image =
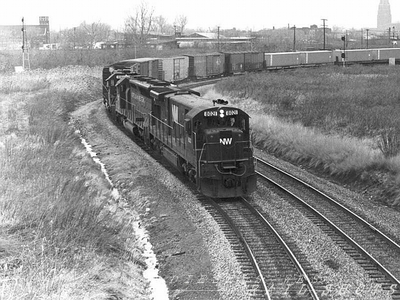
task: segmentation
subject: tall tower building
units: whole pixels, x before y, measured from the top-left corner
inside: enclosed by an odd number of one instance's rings
[[[49,17],[47,16],[40,16],[39,19],[39,25],[42,31],[45,38],[44,41],[44,43],[49,44],[50,42],[50,32],[49,21]]]
[[[391,25],[392,21],[391,11],[390,7],[389,0],[380,0],[379,8],[378,9],[377,24],[377,28],[380,29],[385,29]]]

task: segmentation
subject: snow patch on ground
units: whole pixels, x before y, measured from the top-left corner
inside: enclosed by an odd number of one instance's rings
[[[139,244],[138,246],[144,250],[143,254],[147,267],[143,274],[144,278],[145,278],[149,281],[151,293],[151,298],[155,300],[168,300],[168,289],[165,280],[157,273],[159,272],[158,267],[159,265],[157,261],[156,256],[152,248],[147,231],[141,226],[139,221],[133,221],[133,227],[138,238]],[[117,200],[121,198],[121,196],[117,189],[114,186],[104,165],[93,150],[92,148],[82,136],[78,129],[75,134],[78,134],[80,138],[82,143],[93,160],[95,162],[100,165],[102,173],[103,173],[106,179],[110,184],[112,188],[112,192],[111,193],[114,199]]]

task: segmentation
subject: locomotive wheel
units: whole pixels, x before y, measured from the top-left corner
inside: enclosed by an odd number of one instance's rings
[[[141,136],[139,131],[137,127],[134,127],[132,131],[135,136],[140,137]]]
[[[115,121],[116,119],[116,123],[120,125],[123,124],[121,115],[117,114],[116,113]]]
[[[155,150],[159,153],[162,154],[162,144],[159,142],[161,141],[155,140],[154,141],[152,144],[152,145],[154,149]]]

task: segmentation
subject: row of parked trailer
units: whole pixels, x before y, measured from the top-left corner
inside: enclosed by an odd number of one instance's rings
[[[267,69],[283,68],[327,64],[360,63],[385,63],[392,59],[393,61],[400,60],[400,48],[382,48],[380,49],[366,49],[334,50],[308,51],[269,53],[249,51],[235,52],[218,52],[198,54],[190,54],[173,57],[163,58],[143,58],[124,60],[108,66],[105,68],[116,69],[128,69],[132,72],[151,77],[172,82],[176,82],[183,81],[187,79],[199,79],[222,76],[227,76],[238,73],[260,71]]]

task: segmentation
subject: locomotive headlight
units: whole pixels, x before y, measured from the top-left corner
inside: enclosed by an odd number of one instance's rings
[[[221,109],[220,108],[219,113],[220,118],[224,118],[225,117],[225,113],[223,109]]]

